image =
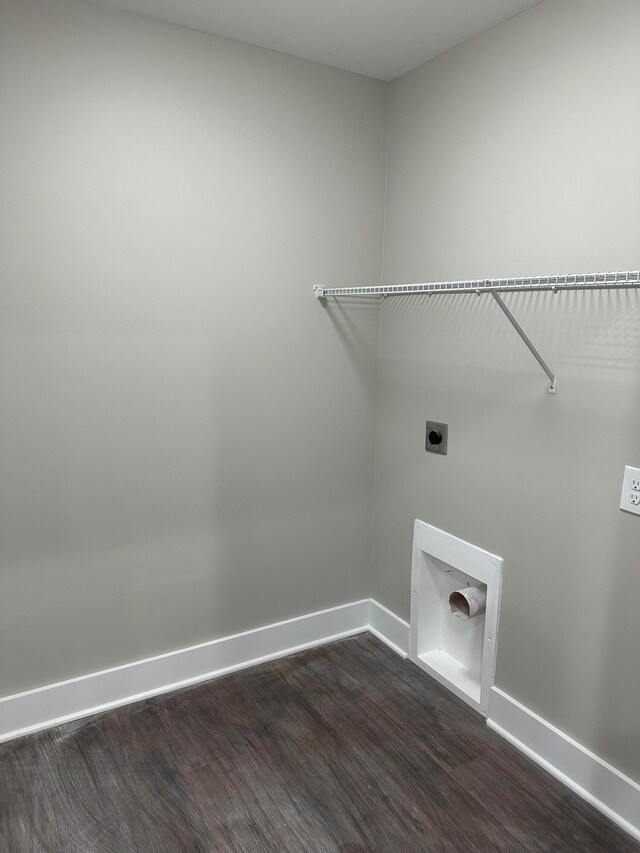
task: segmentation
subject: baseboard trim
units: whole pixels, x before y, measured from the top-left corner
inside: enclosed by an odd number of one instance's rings
[[[369,631],[402,657],[407,657],[409,625],[373,599],[363,599],[238,634],[67,680],[0,699],[0,742],[12,740],[38,731],[212,679],[222,675],[337,640]]]
[[[371,599],[358,601],[305,615],[238,634],[71,679],[0,699],[0,742],[11,740],[34,732],[208,680],[238,670],[367,631],[370,623]]]
[[[383,605],[371,598],[370,606],[369,631],[403,658],[407,658],[409,649],[409,624],[403,620]]]
[[[501,690],[493,686],[490,698],[488,725],[499,734],[625,830],[640,841],[640,785],[625,775]]]

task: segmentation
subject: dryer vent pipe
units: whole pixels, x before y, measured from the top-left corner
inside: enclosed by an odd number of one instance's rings
[[[464,589],[452,592],[449,598],[449,603],[452,613],[457,617],[465,621],[486,612],[486,588],[482,589],[475,587],[469,587]]]

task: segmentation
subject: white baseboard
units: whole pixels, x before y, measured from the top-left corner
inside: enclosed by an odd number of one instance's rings
[[[386,608],[371,599],[364,599],[209,642],[75,678],[0,699],[0,742],[7,741],[30,733],[214,678],[221,675],[360,633],[370,631],[401,656],[407,657],[409,626]]]
[[[409,624],[401,619],[391,611],[373,599],[370,599],[369,631],[399,655],[404,658],[408,657],[409,645]]]
[[[237,670],[366,631],[369,627],[371,599],[359,601],[295,618],[213,641],[64,681],[0,699],[0,742],[7,741],[27,734],[210,679]]]
[[[491,692],[488,725],[533,760],[640,841],[640,785],[623,774],[498,688],[493,687]]]

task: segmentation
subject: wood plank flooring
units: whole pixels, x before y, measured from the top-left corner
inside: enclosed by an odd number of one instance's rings
[[[310,853],[387,853],[487,851],[602,851],[608,853],[640,852],[640,845],[490,731],[484,721],[411,664],[398,658],[368,633],[221,678],[202,685],[57,728],[0,747],[0,852],[5,853],[196,853],[207,851]]]

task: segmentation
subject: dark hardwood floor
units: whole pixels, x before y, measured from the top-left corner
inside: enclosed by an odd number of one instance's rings
[[[407,853],[414,851],[605,851],[611,853],[640,850],[634,841],[488,729],[483,720],[410,663],[401,660],[370,635],[362,635],[73,724],[68,724],[0,747],[0,850],[4,853],[92,853],[234,851],[321,851]]]

